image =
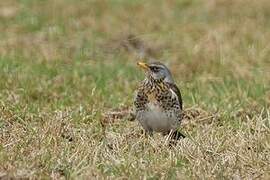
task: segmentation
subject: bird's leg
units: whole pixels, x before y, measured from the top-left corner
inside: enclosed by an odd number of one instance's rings
[[[176,140],[178,140],[182,138],[183,138],[187,137],[178,130],[177,130],[175,131],[171,134],[171,139]]]
[[[164,136],[168,135],[168,139],[170,139],[169,144],[170,146],[175,145],[176,145],[177,141],[181,139],[181,138],[185,138],[186,136],[182,134],[179,130],[174,130],[169,131],[161,134]]]
[[[153,136],[153,131],[147,131],[147,135],[151,137]]]
[[[151,130],[144,130],[146,129],[142,130],[142,135],[143,133],[145,137],[149,137],[148,136],[152,137],[153,135],[153,131]]]

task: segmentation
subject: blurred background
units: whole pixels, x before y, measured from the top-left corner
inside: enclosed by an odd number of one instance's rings
[[[82,174],[86,172],[80,169],[83,164],[66,163],[68,154],[64,156],[50,140],[41,135],[45,133],[47,138],[55,138],[55,143],[73,152],[60,136],[62,130],[56,128],[68,123],[68,129],[78,137],[86,137],[84,130],[91,136],[74,142],[84,143],[88,142],[87,146],[76,145],[87,148],[82,152],[87,152],[89,141],[97,146],[103,131],[99,122],[102,112],[121,107],[129,109],[132,105],[134,91],[144,75],[136,66],[137,61],[155,59],[168,65],[183,95],[185,109],[196,107],[208,112],[217,112],[220,117],[219,124],[229,124],[230,129],[239,130],[243,119],[256,116],[268,109],[270,104],[270,0],[186,0],[83,0],[0,0],[0,94],[1,116],[0,128],[2,132],[1,143],[2,171],[13,169],[26,169],[26,175],[32,172],[50,175],[59,168],[62,174]],[[91,172],[114,173],[113,171],[106,172],[102,167],[113,168],[105,163],[100,166],[88,156],[82,153],[82,158],[89,157],[88,164],[93,165]],[[122,129],[133,127],[125,122],[110,128],[110,132],[122,134]],[[199,133],[201,125],[195,124],[189,133]],[[163,160],[155,162],[150,161],[154,165],[164,165]],[[39,154],[39,158],[29,155],[29,151]],[[183,164],[192,164],[196,162],[187,160]],[[38,150],[44,146],[44,154]],[[155,173],[157,169],[147,170]],[[198,169],[190,172],[199,173]],[[32,167],[38,167],[34,172]],[[40,142],[45,142],[41,147]],[[120,170],[118,175],[124,172]]]

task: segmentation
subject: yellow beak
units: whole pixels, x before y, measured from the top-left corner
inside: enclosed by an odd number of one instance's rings
[[[148,70],[149,70],[149,68],[148,64],[147,64],[143,62],[138,62],[137,65],[143,69]]]

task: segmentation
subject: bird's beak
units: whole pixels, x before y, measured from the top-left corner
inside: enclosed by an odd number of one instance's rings
[[[143,62],[138,62],[137,65],[143,69],[145,70],[149,70],[149,65]]]

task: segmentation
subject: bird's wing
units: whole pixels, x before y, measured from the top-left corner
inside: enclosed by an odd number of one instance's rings
[[[183,106],[182,98],[179,88],[175,85],[177,84],[172,83],[168,83],[170,89],[177,95],[181,110],[182,110],[182,104]]]

